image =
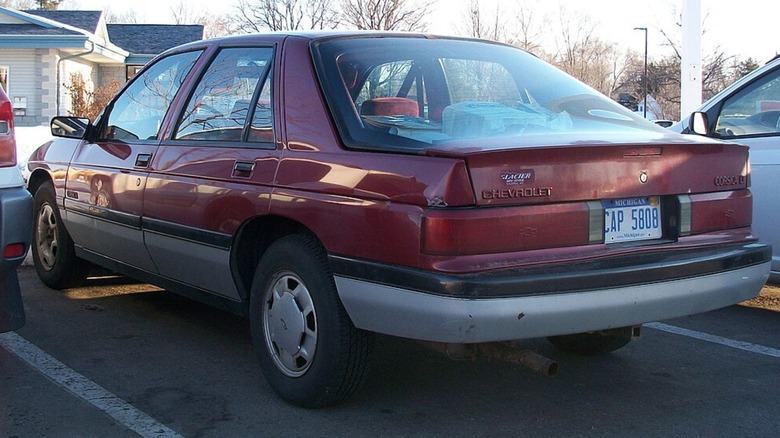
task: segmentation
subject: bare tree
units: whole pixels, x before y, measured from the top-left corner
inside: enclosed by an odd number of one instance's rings
[[[107,23],[128,24],[137,24],[143,21],[143,19],[139,18],[135,10],[126,10],[120,13],[114,11],[108,8],[104,10],[104,15]]]
[[[548,21],[547,17],[542,17],[540,22],[536,13],[536,9],[534,5],[528,5],[528,2],[523,2],[516,8],[514,16],[514,22],[516,25],[516,30],[509,39],[509,42],[527,51],[534,53],[538,53],[542,51],[542,39],[546,25]]]
[[[19,10],[29,10],[34,9],[38,6],[38,2],[35,0],[0,0],[0,6],[11,8]]]
[[[496,2],[496,9],[494,14],[490,15],[486,15],[483,11],[479,0],[470,0],[467,6],[467,11],[465,15],[465,28],[460,27],[459,32],[467,36],[475,38],[488,39],[496,41],[506,41],[507,37],[506,33],[507,23],[502,18],[501,9],[501,3]]]
[[[675,18],[675,25],[672,30],[658,29],[665,40],[665,45],[672,50],[673,54],[651,64],[654,68],[650,69],[648,81],[649,89],[656,93],[656,99],[662,106],[666,118],[673,119],[680,119],[680,83],[681,45],[680,41],[682,22],[679,11],[675,8],[671,11]],[[707,55],[702,60],[702,97],[705,101],[756,67],[757,63],[754,59],[740,60],[738,56],[728,55],[719,47],[707,51]],[[703,21],[702,34],[707,35],[706,22],[709,14],[705,14]]]
[[[364,30],[426,31],[428,27],[428,17],[435,0],[341,0],[341,5],[344,22],[357,29]]]
[[[196,11],[191,7],[191,3],[189,4],[184,0],[178,0],[178,2],[169,8],[172,17],[175,24],[196,24],[204,14],[200,11]]]
[[[307,2],[306,13],[310,26],[309,25],[310,30],[319,30],[332,29],[338,26],[341,20],[340,12],[337,8],[335,0],[310,0]]]
[[[612,90],[606,90],[604,84],[605,79],[611,74],[611,66],[609,59],[612,55],[613,46],[595,37],[595,25],[588,16],[580,13],[571,15],[561,7],[560,16],[560,31],[557,42],[557,51],[551,60],[554,64],[569,74],[590,85],[603,93],[608,94]]]
[[[204,26],[204,39],[219,37],[232,34],[231,23],[228,17],[224,16],[218,16],[211,14],[205,14],[197,20],[197,24],[200,24]]]
[[[239,0],[236,7],[237,11],[230,19],[235,31],[242,33],[255,33],[265,31],[318,30],[335,28],[339,23],[339,14],[335,4],[335,0]]]
[[[229,21],[226,17],[210,13],[206,10],[202,9],[193,9],[191,3],[184,0],[180,0],[175,5],[171,6],[170,12],[174,22],[181,25],[186,24],[199,24],[204,26],[204,38],[209,38],[227,35],[230,33],[230,25]]]

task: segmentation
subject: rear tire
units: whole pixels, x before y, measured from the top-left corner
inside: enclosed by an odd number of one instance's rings
[[[548,337],[547,339],[556,347],[564,352],[581,355],[595,355],[614,351],[628,344],[632,339],[632,327],[625,327],[621,328],[604,331],[558,336]]]
[[[32,250],[35,267],[39,277],[45,285],[55,289],[63,289],[80,286],[86,278],[90,267],[89,263],[75,255],[74,243],[65,228],[60,216],[56,201],[54,188],[52,182],[45,182],[39,187],[34,196],[33,241]]]
[[[274,391],[283,399],[300,407],[313,408],[335,405],[358,390],[368,374],[369,360],[374,340],[373,334],[355,328],[340,301],[324,250],[315,238],[304,235],[292,235],[280,239],[270,246],[259,262],[252,285],[250,301],[250,320],[253,343],[263,373]]]

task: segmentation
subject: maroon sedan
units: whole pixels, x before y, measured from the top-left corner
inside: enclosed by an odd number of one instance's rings
[[[334,404],[354,392],[365,378],[374,332],[450,345],[472,345],[545,336],[565,351],[587,354],[616,350],[627,343],[642,323],[717,309],[757,295],[768,276],[771,250],[752,235],[747,147],[673,134],[644,120],[535,57],[510,46],[480,41],[406,34],[320,33],[255,35],[198,42],[175,48],[157,57],[124,88],[95,121],[62,117],[52,119],[52,131],[60,138],[37,151],[29,186],[34,195],[34,260],[41,279],[53,288],[70,288],[84,281],[90,262],[248,316],[261,367],[272,388],[287,401],[310,407]]]

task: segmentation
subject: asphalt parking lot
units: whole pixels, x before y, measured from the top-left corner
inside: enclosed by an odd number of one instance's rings
[[[31,267],[22,267],[20,273],[28,324],[17,332],[0,335],[0,436],[15,437],[63,436],[178,436],[195,437],[260,436],[735,436],[775,437],[777,430],[777,406],[780,401],[780,309],[778,288],[767,288],[757,301],[704,314],[645,326],[641,339],[614,353],[596,357],[580,357],[560,353],[544,340],[525,341],[523,345],[557,361],[561,369],[556,377],[543,377],[519,366],[493,361],[455,362],[416,343],[389,337],[378,337],[372,376],[364,389],[346,403],[334,408],[315,410],[296,409],[276,398],[261,376],[252,351],[247,321],[146,285],[111,277],[92,278],[87,286],[58,293],[42,285]]]

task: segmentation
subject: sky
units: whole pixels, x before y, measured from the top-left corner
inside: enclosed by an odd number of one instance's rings
[[[633,29],[637,27],[648,27],[648,46],[649,58],[671,54],[659,29],[663,29],[669,34],[680,34],[674,22],[678,19],[683,0],[527,0],[540,12],[555,20],[561,7],[571,13],[582,12],[591,18],[599,38],[640,52],[644,51],[644,33]],[[780,3],[773,0],[701,0],[704,33],[702,43],[704,55],[718,47],[728,55],[735,55],[742,59],[752,57],[762,64],[780,52],[780,38],[775,38],[777,19],[780,14]],[[135,9],[136,16],[148,23],[172,23],[171,9],[183,0],[134,0],[126,2],[103,0],[67,0],[67,6],[90,10],[109,9],[118,14],[128,9]],[[463,20],[468,0],[439,0],[434,12],[430,31],[441,34],[453,34],[458,20]],[[193,10],[225,15],[232,13],[238,0],[186,0]],[[517,0],[480,0],[486,13],[515,2]]]

